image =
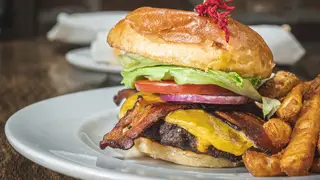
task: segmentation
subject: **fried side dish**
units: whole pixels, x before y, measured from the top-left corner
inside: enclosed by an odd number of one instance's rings
[[[264,123],[263,127],[268,136],[272,142],[274,146],[281,148],[283,148],[288,144],[292,130],[291,126],[285,122],[277,118],[272,118],[274,119],[270,119],[268,122]]]
[[[313,82],[307,82],[310,83],[310,87],[309,87],[304,95],[304,100],[308,100],[315,96],[315,95],[320,93],[320,75],[317,75],[319,76],[312,81]]]
[[[248,170],[253,176],[260,177],[268,177],[284,175],[285,174],[281,171],[280,164],[281,153],[276,154],[271,156],[269,156],[265,153],[248,150],[243,156],[243,161],[245,165]]]
[[[320,76],[318,76],[311,85],[304,102],[303,106],[293,130],[292,136],[288,146],[284,151],[283,156],[280,161],[281,170],[289,176],[298,176],[307,175],[313,161],[316,145],[319,137],[320,127],[320,110],[319,112],[320,104]]]
[[[283,71],[278,71],[273,78],[269,80],[263,85],[259,88],[259,92],[261,95],[266,97],[279,99],[283,97],[288,94],[289,91],[301,82],[301,80],[295,75],[289,72]]]
[[[270,155],[263,152],[258,152],[251,150],[247,150],[243,156],[243,160],[246,167],[252,175],[259,177],[282,176],[282,175],[297,176],[308,175],[309,172],[314,173],[320,173],[320,157],[317,156],[320,154],[320,141],[319,137],[320,127],[320,75],[312,81],[308,82],[301,82],[289,73],[281,72],[276,75],[275,79],[271,79],[267,83],[275,85],[272,88],[281,87],[286,89],[277,94],[275,91],[269,93],[270,97],[274,97],[281,98],[281,93],[287,94],[283,99],[281,105],[276,114],[276,118],[273,118],[263,124],[264,131],[272,142],[274,146],[282,149],[281,153]],[[284,83],[290,86],[291,87],[285,87]],[[315,155],[316,149],[318,151],[316,158]],[[268,85],[262,88],[270,87]],[[286,91],[291,88],[290,92]]]
[[[303,96],[305,89],[309,88],[307,83],[300,83],[300,84],[293,88],[291,92],[285,97],[281,105],[277,111],[278,112],[276,112],[279,118],[284,121],[289,123],[294,124],[299,113],[302,107],[303,103]]]

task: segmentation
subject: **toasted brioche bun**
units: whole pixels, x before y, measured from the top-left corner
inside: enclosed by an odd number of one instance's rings
[[[107,41],[111,46],[122,50],[128,52],[140,55],[153,60],[181,66],[196,68],[204,70],[212,69],[230,72],[237,72],[243,77],[253,77],[258,76],[262,78],[266,78],[270,76],[274,67],[273,56],[270,49],[261,37],[255,31],[231,18],[228,18],[228,27],[230,34],[230,40],[228,44],[225,39],[225,33],[208,17],[200,17],[194,12],[166,9],[144,7],[136,10],[128,14],[125,19],[121,20],[109,33]]]
[[[232,162],[224,158],[215,158],[211,156],[203,154],[197,154],[193,152],[189,151],[184,151],[181,149],[170,146],[165,146],[153,141],[146,138],[140,138],[135,141],[135,147],[141,152],[155,159],[159,159],[171,162],[178,164],[187,166],[200,167],[220,168],[225,167],[236,167],[241,165],[241,163],[239,162]]]

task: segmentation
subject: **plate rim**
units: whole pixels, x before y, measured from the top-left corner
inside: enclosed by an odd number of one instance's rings
[[[32,107],[38,106],[44,103],[49,103],[55,100],[62,99],[68,96],[73,96],[79,94],[96,93],[99,91],[104,91],[108,89],[119,89],[124,87],[122,86],[113,86],[115,87],[102,88],[77,92],[50,98],[36,102],[21,109],[12,115],[7,121],[4,129],[6,137],[9,143],[18,153],[31,161],[48,169],[63,174],[73,177],[83,179],[92,179],[93,177],[99,179],[103,179],[107,178],[114,179],[127,179],[129,175],[131,179],[135,180],[144,179],[142,180],[154,179],[156,180],[160,178],[150,177],[146,177],[135,174],[122,173],[105,168],[98,167],[94,168],[85,166],[78,163],[67,160],[55,155],[50,155],[45,152],[38,151],[36,148],[33,148],[20,141],[12,130],[11,124],[16,121],[21,121],[17,116],[28,111]],[[76,172],[78,173],[71,173]]]
[[[16,121],[21,122],[21,118],[17,118],[17,116],[21,116],[22,113],[27,113],[29,108],[33,108],[36,106],[40,106],[44,103],[48,103],[50,105],[52,100],[53,101],[66,98],[68,96],[72,96],[81,95],[82,97],[97,94],[101,93],[105,94],[108,89],[110,91],[122,89],[125,86],[113,86],[115,87],[102,88],[77,92],[63,95],[43,100],[27,106],[21,109],[12,115],[7,121],[5,125],[5,134],[9,142],[14,149],[22,155],[28,159],[42,166],[54,171],[73,177],[84,179],[103,179],[107,178],[112,179],[128,179],[129,176],[133,180],[138,180],[142,179],[145,180],[154,179],[154,180],[167,178],[165,177],[158,177],[146,176],[134,173],[127,173],[116,171],[112,169],[104,168],[98,166],[94,167],[88,166],[69,160],[63,158],[51,153],[45,149],[41,149],[37,147],[28,146],[28,143],[24,142],[16,137],[16,132],[11,128],[12,124]],[[264,178],[258,178],[261,179],[310,179],[316,179],[320,177],[320,174],[315,176],[302,177],[295,177],[291,178],[286,177]],[[218,174],[216,176],[212,176],[212,179],[227,179],[231,176],[224,177]],[[244,179],[245,177],[240,177],[235,176],[234,179]],[[246,177],[248,179],[256,179],[256,177]]]
[[[92,66],[87,66],[81,63],[78,63],[79,59],[76,59],[75,54],[82,53],[86,52],[85,53],[89,52],[91,58],[92,58],[90,51],[90,47],[81,47],[83,48],[79,48],[68,51],[65,56],[65,60],[71,65],[78,68],[92,71],[106,73],[119,73],[123,70],[122,69],[121,65],[104,64],[100,64],[96,62],[93,59],[85,59],[92,62]],[[83,58],[85,58],[84,56]]]

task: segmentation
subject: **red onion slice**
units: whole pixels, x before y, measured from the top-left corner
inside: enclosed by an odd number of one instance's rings
[[[214,104],[245,104],[249,102],[249,98],[248,98],[244,96],[216,96],[204,95],[184,94],[167,94],[163,95],[160,95],[160,98],[165,101],[170,102],[184,102],[195,103]]]

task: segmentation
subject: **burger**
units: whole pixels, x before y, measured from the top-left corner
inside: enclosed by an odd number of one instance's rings
[[[128,150],[135,147],[141,152],[151,157],[187,166],[206,167],[233,167],[241,165],[241,157],[246,150],[253,149],[271,154],[279,152],[279,148],[274,146],[262,126],[266,117],[272,114],[279,103],[277,100],[262,97],[257,90],[264,80],[271,76],[274,65],[272,53],[262,38],[253,30],[226,15],[225,28],[208,16],[199,16],[199,13],[179,10],[146,7],[142,7],[130,13],[109,32],[107,41],[111,47],[121,50],[120,61],[123,67],[123,83],[128,89],[121,90],[114,98],[115,103],[121,106],[119,116],[119,121],[112,130],[105,135],[100,143],[102,149],[108,147]],[[121,104],[123,99],[127,100]]]

